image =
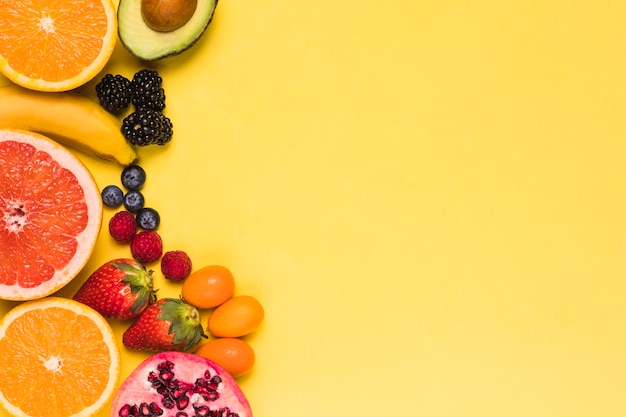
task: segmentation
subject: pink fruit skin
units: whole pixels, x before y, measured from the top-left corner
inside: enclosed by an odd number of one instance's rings
[[[168,409],[162,406],[162,395],[156,392],[149,382],[151,372],[158,372],[158,366],[166,361],[173,363],[172,371],[176,379],[190,385],[199,378],[203,378],[207,369],[211,376],[219,375],[222,380],[217,389],[220,397],[215,400],[206,401],[197,394],[191,395],[189,407],[185,410],[190,416],[194,414],[193,404],[207,406],[212,410],[220,410],[227,407],[229,412],[240,417],[252,417],[252,412],[249,404],[245,396],[236,382],[223,368],[209,360],[194,354],[182,352],[162,352],[151,356],[142,362],[125,380],[120,386],[113,399],[110,413],[110,417],[120,417],[120,411],[126,404],[135,405],[157,403],[163,410],[162,417],[175,417],[179,410],[175,407]]]

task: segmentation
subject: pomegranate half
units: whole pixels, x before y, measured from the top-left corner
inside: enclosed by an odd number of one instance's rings
[[[131,373],[121,385],[114,397],[111,408],[111,417],[134,417],[138,416],[155,417],[253,417],[248,401],[235,381],[222,367],[207,359],[193,354],[182,352],[162,352],[147,358]]]

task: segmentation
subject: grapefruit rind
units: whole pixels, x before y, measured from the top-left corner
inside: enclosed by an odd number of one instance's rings
[[[88,213],[89,219],[84,230],[75,237],[77,244],[76,252],[69,262],[62,268],[58,270],[50,280],[42,283],[38,286],[30,288],[25,288],[16,284],[10,285],[0,283],[0,299],[16,301],[25,301],[45,297],[62,288],[74,279],[84,267],[92,254],[101,229],[103,210],[99,189],[92,174],[79,158],[66,148],[46,136],[37,133],[15,129],[0,129],[0,142],[9,141],[15,141],[32,145],[37,149],[51,155],[55,161],[72,172],[83,189],[85,201],[88,207]],[[0,248],[0,251],[6,250],[10,252],[11,248]]]
[[[60,308],[72,311],[79,316],[85,316],[91,320],[101,332],[105,343],[108,349],[110,359],[109,376],[106,386],[99,399],[95,402],[86,406],[83,410],[71,417],[90,417],[103,410],[113,397],[119,382],[121,370],[121,354],[112,329],[104,317],[91,308],[74,300],[54,296],[36,300],[24,302],[11,309],[0,321],[0,342],[5,338],[7,330],[13,323],[27,312],[38,309],[45,310],[51,308]],[[17,406],[8,401],[3,392],[4,384],[14,383],[0,378],[0,405],[13,416],[32,417]],[[6,358],[6,352],[0,351],[0,357]],[[71,345],[71,341],[64,341]],[[27,386],[23,390],[27,392]]]

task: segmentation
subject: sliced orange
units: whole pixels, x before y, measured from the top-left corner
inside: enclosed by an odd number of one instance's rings
[[[117,21],[115,7],[111,0],[0,0],[0,70],[7,78],[24,87],[41,91],[66,91],[81,86],[96,76],[103,68],[110,58],[117,40]]]
[[[89,170],[73,153],[47,137],[35,133],[10,129],[0,129],[0,299],[15,300],[31,300],[49,295],[66,285],[82,270],[92,253],[100,231],[102,219],[102,204],[99,189]]]
[[[0,355],[2,362],[0,369],[0,405],[13,416],[44,417],[91,416],[103,409],[113,396],[120,375],[120,353],[112,330],[104,318],[94,310],[74,300],[56,297],[48,297],[43,299],[22,303],[8,312],[0,324]]]

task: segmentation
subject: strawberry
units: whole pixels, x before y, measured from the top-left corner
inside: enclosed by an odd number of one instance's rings
[[[139,262],[143,264],[146,264],[154,262],[161,258],[163,251],[163,246],[161,237],[157,232],[150,230],[145,230],[134,235],[130,243],[131,252],[134,258]]]
[[[157,301],[148,307],[124,333],[122,340],[124,345],[130,349],[155,352],[170,351],[187,351],[196,346],[205,335],[198,310],[181,299],[171,298],[164,298]]]
[[[107,262],[93,272],[74,295],[73,299],[91,307],[107,318],[128,319],[137,317],[156,299],[153,287],[152,271],[148,271],[133,259],[120,258]]]

